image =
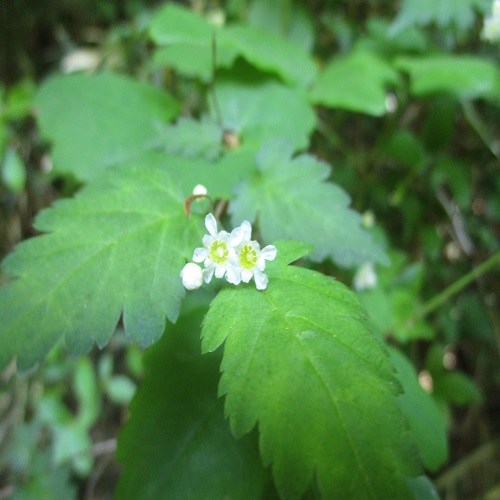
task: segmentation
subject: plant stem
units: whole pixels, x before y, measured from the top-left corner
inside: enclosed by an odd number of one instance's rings
[[[485,124],[471,101],[466,100],[461,102],[464,113],[467,120],[493,155],[498,159],[499,155],[498,146],[494,144],[492,140]]]
[[[500,250],[492,256],[473,269],[468,273],[456,281],[448,287],[433,297],[422,306],[416,313],[415,318],[423,318],[446,302],[450,298],[464,288],[470,283],[496,265],[500,263]]]

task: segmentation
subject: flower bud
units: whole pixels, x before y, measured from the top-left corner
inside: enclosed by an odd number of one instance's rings
[[[203,280],[202,269],[197,264],[189,263],[185,265],[180,274],[184,287],[189,290],[194,290],[198,288],[202,285]]]

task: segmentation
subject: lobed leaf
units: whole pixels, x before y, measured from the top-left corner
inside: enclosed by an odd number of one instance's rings
[[[348,208],[349,197],[339,186],[325,181],[331,172],[328,166],[309,155],[301,155],[291,160],[291,150],[288,146],[274,143],[263,149],[258,158],[258,173],[237,188],[236,198],[229,207],[234,226],[246,219],[252,222],[259,216],[259,225],[264,241],[271,241],[277,239],[294,239],[309,243],[315,247],[310,257],[317,262],[330,257],[339,265],[348,267],[368,260],[384,263],[388,261],[383,251],[372,239],[370,234],[361,228],[361,216]]]
[[[391,66],[375,54],[362,50],[358,50],[347,55],[335,58],[329,63],[314,83],[310,91],[311,102],[333,108],[345,109],[351,111],[364,113],[374,116],[380,116],[386,113],[386,87],[398,85],[399,77]]]
[[[498,80],[498,71],[494,63],[474,56],[466,55],[445,55],[438,54],[418,57],[407,56],[396,59],[395,66],[410,75],[410,92],[417,96],[425,96],[440,93],[448,93],[457,99],[487,97],[494,93]]]
[[[178,71],[186,75],[199,77],[205,81],[210,81],[213,62],[212,44],[214,35],[216,46],[216,58],[215,62],[218,67],[230,67],[238,56],[243,58],[250,64],[264,71],[269,71],[277,74],[286,82],[305,86],[312,81],[316,73],[316,68],[312,59],[302,48],[278,35],[260,29],[256,27],[236,24],[218,28],[206,19],[187,9],[172,5],[168,5],[154,17],[150,26],[150,37],[161,47],[155,58],[156,63],[168,64]]]
[[[420,25],[427,25],[434,23],[441,27],[447,27],[453,25],[462,30],[469,28],[474,24],[475,16],[474,10],[478,10],[485,13],[489,5],[489,0],[462,0],[458,1],[454,0],[403,0],[398,15],[394,21],[393,30],[397,32],[407,27],[415,24]]]
[[[300,89],[289,88],[275,81],[258,79],[251,81],[240,81],[228,79],[220,79],[217,85],[216,90],[221,115],[225,129],[236,133],[241,136],[243,146],[249,146],[259,147],[263,142],[272,138],[281,138],[291,143],[295,151],[307,148],[309,144],[309,138],[313,131],[316,123],[316,115],[308,102],[306,93]]]
[[[235,441],[224,417],[222,401],[216,395],[220,357],[216,354],[201,356],[199,336],[200,324],[208,304],[206,297],[198,298],[191,294],[175,327],[169,327],[159,343],[147,351],[145,358],[146,376],[131,404],[131,417],[121,432],[118,441],[117,458],[125,467],[117,487],[116,498],[121,499],[215,499],[227,498],[246,500],[263,498],[264,490],[270,478],[260,461],[255,436],[248,436],[241,440]]]
[[[179,106],[170,95],[147,84],[109,73],[94,75],[78,74],[52,77],[41,86],[35,98],[38,121],[42,135],[54,144],[52,155],[55,172],[72,174],[79,180],[88,181],[99,175],[104,169],[139,157],[150,150],[157,149],[164,143],[164,126],[178,114]]]
[[[363,314],[354,294],[333,279],[304,268],[277,266],[268,270],[269,284],[265,291],[258,291],[252,286],[229,287],[221,291],[213,301],[205,318],[202,333],[203,352],[214,351],[225,341],[219,394],[226,395],[225,408],[236,438],[248,432],[258,423],[260,434],[260,450],[264,465],[271,464],[275,483],[282,498],[300,498],[315,476],[323,498],[410,498],[405,475],[419,474],[416,459],[404,421],[395,397],[400,391],[386,353],[381,345],[365,328],[361,322]],[[282,243],[278,248],[278,256],[283,247]]]
[[[88,350],[95,341],[100,346],[106,344],[122,314],[126,332],[129,339],[145,346],[159,338],[165,326],[165,316],[172,321],[176,320],[184,291],[179,275],[180,270],[198,242],[203,222],[196,217],[187,220],[183,208],[184,197],[177,186],[163,169],[149,165],[145,168],[133,166],[112,169],[79,193],[74,199],[60,201],[37,217],[35,225],[38,230],[50,233],[24,242],[3,262],[3,271],[15,280],[0,288],[0,367],[5,366],[13,356],[17,356],[18,368],[25,369],[42,359],[59,338],[64,337],[68,350],[73,354],[80,354]]]

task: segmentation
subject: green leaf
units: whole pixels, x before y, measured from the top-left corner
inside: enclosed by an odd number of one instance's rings
[[[315,476],[323,498],[409,498],[404,476],[418,473],[415,456],[395,396],[400,390],[383,347],[362,325],[363,312],[354,294],[339,282],[311,270],[289,266],[268,268],[269,284],[265,291],[257,291],[253,285],[224,288],[214,299],[205,318],[202,334],[203,352],[213,351],[225,342],[219,394],[226,395],[225,409],[236,437],[248,433],[258,422],[261,455],[265,465],[271,464],[276,485],[282,498],[300,498]],[[282,243],[278,248],[278,256],[283,247]]]
[[[268,71],[278,74],[282,80],[290,84],[305,86],[311,83],[317,72],[316,66],[312,58],[300,47],[296,44],[276,35],[252,26],[234,24],[227,27],[224,32],[226,38],[237,50],[239,55],[252,65],[263,71]]]
[[[29,469],[27,479],[25,476],[25,482],[18,485],[14,490],[12,496],[8,497],[12,500],[36,500],[52,498],[63,498],[70,500],[78,498],[77,493],[77,488],[71,482],[71,470],[67,467],[55,466],[48,452],[46,451],[39,451],[34,457]]]
[[[17,152],[12,148],[8,148],[2,161],[0,172],[0,177],[3,184],[14,193],[19,193],[24,189],[27,177],[25,165]]]
[[[26,79],[19,82],[8,90],[6,96],[5,117],[9,120],[19,120],[25,118],[31,111],[33,103],[33,97],[35,90],[35,84],[32,80]]]
[[[231,498],[244,500],[264,498],[264,488],[269,476],[260,463],[255,435],[236,441],[232,436],[227,422],[224,418],[222,401],[216,397],[220,357],[216,354],[201,356],[199,338],[201,321],[206,310],[207,298],[190,295],[183,313],[175,327],[170,327],[157,345],[148,350],[145,356],[146,378],[138,390],[130,406],[131,417],[119,435],[117,457],[124,467],[117,489],[117,499],[209,499]]]
[[[314,249],[310,257],[317,262],[330,257],[339,265],[348,267],[369,260],[386,264],[386,257],[383,251],[372,239],[369,233],[361,228],[361,216],[348,208],[349,196],[339,187],[326,181],[330,173],[329,166],[308,155],[301,155],[291,160],[291,149],[285,145],[273,143],[262,149],[257,161],[259,170],[253,177],[239,186],[236,198],[229,206],[233,225],[238,225],[246,219],[252,222],[259,216],[259,226],[264,240],[285,239],[299,240],[312,244]]]
[[[300,89],[292,89],[274,81],[258,79],[251,80],[246,82],[228,79],[220,79],[217,84],[216,93],[223,122],[225,129],[235,132],[240,135],[243,146],[259,146],[270,138],[281,138],[291,143],[294,147],[294,151],[306,148],[309,144],[309,138],[316,124],[316,115],[308,102],[306,93]]]
[[[180,118],[175,125],[169,126],[166,130],[166,142],[165,149],[168,154],[183,156],[189,158],[202,158],[211,161],[216,159],[222,154],[222,146],[223,132],[221,127],[213,120],[207,117],[204,117],[198,121],[186,118]]]
[[[345,109],[350,111],[359,112],[374,116],[380,116],[386,113],[386,95],[388,86],[397,86],[400,78],[390,65],[373,53],[359,50],[344,56],[336,57],[326,67],[317,79],[310,92],[310,99],[316,104],[320,104],[333,108]]]
[[[475,20],[474,10],[476,9],[485,13],[490,4],[488,0],[403,0],[399,13],[394,22],[393,29],[396,32],[409,26],[416,24],[425,26],[434,23],[443,28],[448,26],[453,25],[462,30],[464,30],[472,26]]]
[[[106,73],[98,75],[84,75],[54,76],[42,85],[35,98],[38,120],[43,136],[54,143],[53,160],[55,171],[62,173],[70,173],[80,180],[87,181],[95,177],[104,169],[141,156],[145,152],[159,148],[165,142],[165,126],[178,112],[178,106],[168,94],[144,83],[131,80],[122,76]]]
[[[217,28],[202,17],[187,9],[176,5],[168,4],[164,9],[160,10],[151,23],[149,32],[152,39],[155,43],[161,46],[154,55],[154,61],[156,65],[167,65],[187,76],[198,77],[207,83],[211,80],[213,60],[212,47],[212,40],[215,35],[216,51],[216,66],[230,67],[237,55],[237,49],[230,44],[226,43],[222,30]]]
[[[202,159],[193,159],[182,157],[167,157],[157,154],[150,158],[152,163],[164,168],[180,183],[184,196],[187,197],[191,195],[195,186],[201,184],[205,186],[212,199],[222,198],[229,199],[232,195],[234,185],[251,175],[255,170],[255,152],[250,149],[242,149],[228,152],[212,163]]]
[[[483,398],[481,392],[473,380],[465,374],[457,371],[443,371],[433,374],[433,393],[436,397],[458,405],[463,405],[481,402]]]
[[[88,429],[93,425],[99,415],[101,404],[94,366],[88,357],[82,357],[75,362],[74,369],[74,379],[73,383],[75,396],[78,398],[78,409],[77,422],[82,427]]]
[[[172,321],[176,320],[184,292],[179,273],[186,260],[191,258],[193,249],[199,241],[202,223],[199,217],[193,216],[187,221],[183,206],[184,198],[168,174],[161,168],[140,164],[136,166],[111,169],[71,200],[62,200],[38,216],[35,225],[38,230],[51,233],[24,242],[4,261],[3,270],[8,276],[20,278],[0,288],[0,366],[5,366],[15,354],[20,369],[26,369],[44,357],[59,338],[64,337],[67,349],[74,354],[80,354],[90,349],[95,341],[100,347],[106,344],[122,314],[126,333],[130,340],[146,346],[160,337],[165,325],[165,315]]]
[[[116,404],[123,405],[128,405],[133,396],[136,389],[136,385],[131,379],[124,375],[115,375],[108,380],[105,387],[106,392],[112,402]]]
[[[423,463],[428,470],[435,471],[447,461],[447,439],[446,426],[440,410],[430,394],[421,387],[413,367],[403,354],[388,345],[392,363],[397,370],[398,378],[404,388],[404,393],[398,397],[398,402],[410,426],[413,436],[413,440],[417,444]]]
[[[426,96],[441,93],[447,93],[459,99],[487,97],[494,92],[498,77],[498,70],[493,62],[470,55],[453,55],[437,54],[419,57],[413,57],[407,56],[396,59],[395,66],[410,75],[410,92],[417,96]]]
[[[247,18],[249,24],[284,37],[296,43],[310,52],[314,43],[314,24],[309,11],[306,6],[296,1],[280,0],[276,1],[260,0],[253,0],[248,10]]]
[[[155,16],[150,27],[150,36],[158,45],[163,46],[155,58],[156,63],[168,64],[185,75],[199,77],[205,81],[210,81],[213,62],[212,44],[215,33],[216,53],[215,65],[229,68],[238,55],[260,70],[276,73],[286,82],[305,86],[311,82],[316,73],[315,63],[302,48],[278,35],[250,26],[234,24],[218,29],[200,16],[184,8],[168,5]]]

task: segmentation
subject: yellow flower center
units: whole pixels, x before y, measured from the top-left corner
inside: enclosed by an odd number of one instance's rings
[[[240,251],[239,257],[240,263],[243,268],[248,270],[252,270],[255,266],[258,260],[258,256],[256,250],[252,246],[247,244],[242,247]]]
[[[225,242],[221,240],[215,240],[211,245],[209,253],[210,259],[216,264],[221,264],[225,263],[228,259],[229,251]]]

